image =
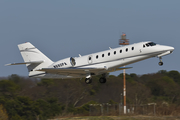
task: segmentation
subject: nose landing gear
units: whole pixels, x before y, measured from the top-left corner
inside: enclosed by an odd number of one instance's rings
[[[160,62],[158,63],[160,67],[161,66],[163,65],[163,62]]]
[[[161,56],[159,59],[160,59],[160,62],[158,63],[160,67],[161,66],[163,65],[163,64]]]

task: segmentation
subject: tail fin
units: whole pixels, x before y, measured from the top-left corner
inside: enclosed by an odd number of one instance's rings
[[[43,73],[44,72],[35,71],[42,68],[46,68],[52,64],[53,62],[46,56],[40,51],[36,48],[31,43],[27,42],[28,43],[19,44],[18,47],[22,56],[27,67],[28,68],[29,76],[31,76]]]

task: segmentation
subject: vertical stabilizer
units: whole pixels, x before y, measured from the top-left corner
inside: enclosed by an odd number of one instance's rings
[[[26,64],[26,65],[28,69],[29,75],[30,77],[33,76],[40,74],[43,74],[44,72],[35,71],[42,68],[46,68],[52,64],[53,62],[46,56],[34,46],[31,43],[27,42],[26,43],[20,44],[19,43],[18,47],[23,58],[25,63],[29,63],[31,64]]]

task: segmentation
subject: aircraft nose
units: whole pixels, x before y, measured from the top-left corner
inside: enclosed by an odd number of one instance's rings
[[[172,53],[174,51],[174,47],[170,47],[169,45],[168,50],[170,50]]]

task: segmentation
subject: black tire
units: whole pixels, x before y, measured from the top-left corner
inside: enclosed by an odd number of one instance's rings
[[[160,67],[161,66],[163,65],[163,62],[160,62],[158,63]]]
[[[101,83],[106,83],[106,78],[102,77],[99,79],[100,84]]]

